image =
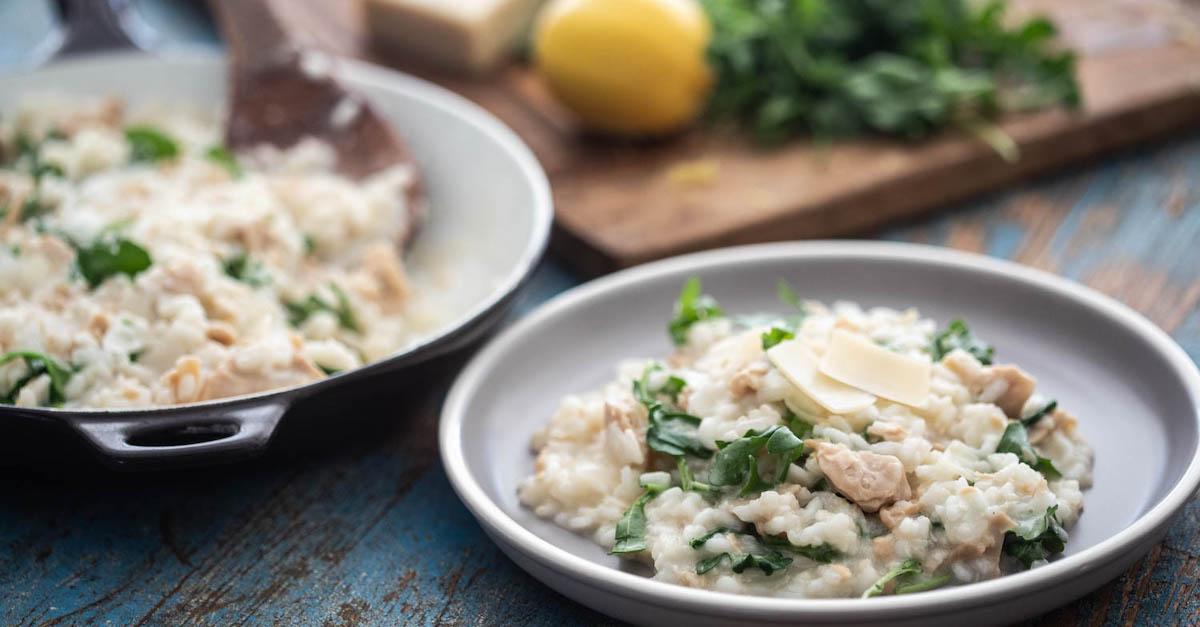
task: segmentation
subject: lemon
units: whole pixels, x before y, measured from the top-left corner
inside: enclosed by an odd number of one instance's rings
[[[552,0],[539,17],[534,36],[535,68],[555,96],[593,130],[626,135],[657,135],[677,130],[692,120],[704,106],[712,80],[705,56],[712,28],[701,7],[693,0]]]

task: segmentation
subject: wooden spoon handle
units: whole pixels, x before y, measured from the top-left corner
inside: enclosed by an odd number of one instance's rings
[[[297,53],[299,41],[289,32],[285,25],[274,0],[210,0],[209,3],[217,19],[221,31],[225,37],[232,65],[249,71],[276,66],[291,61]],[[241,74],[235,69],[234,74]]]

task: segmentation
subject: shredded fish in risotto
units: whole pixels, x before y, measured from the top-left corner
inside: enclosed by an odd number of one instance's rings
[[[331,147],[310,138],[285,151],[264,147],[235,156],[221,145],[221,126],[215,117],[167,105],[130,111],[118,99],[85,99],[48,96],[26,101],[0,125],[0,401],[21,406],[120,407],[164,405],[214,399],[305,383],[388,355],[438,325],[446,317],[419,297],[396,247],[410,226],[401,216],[415,172],[403,164],[356,182],[335,174]]]
[[[732,320],[693,278],[684,286],[670,329],[677,349],[662,362],[641,360],[620,364],[617,379],[602,390],[565,398],[549,423],[534,436],[535,473],[519,485],[519,499],[539,516],[592,538],[618,556],[651,564],[656,580],[735,593],[803,598],[872,596],[909,593],[988,579],[1037,566],[1064,550],[1067,532],[1082,512],[1082,491],[1091,484],[1092,451],[1077,431],[1077,419],[1035,391],[1035,378],[1015,365],[992,364],[993,349],[957,320],[941,331],[914,310],[864,309],[853,303],[800,302],[784,283],[780,295],[794,310],[791,315]]]

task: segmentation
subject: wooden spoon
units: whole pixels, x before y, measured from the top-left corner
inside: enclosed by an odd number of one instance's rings
[[[335,77],[336,61],[327,54],[310,47],[287,31],[275,0],[209,0],[228,46],[230,91],[226,141],[234,151],[267,144],[285,149],[310,136],[331,145],[337,157],[336,171],[352,179],[361,179],[396,165],[416,167],[404,143],[391,126],[375,113],[365,98],[346,89]],[[425,199],[416,176],[398,203],[398,246],[406,247],[425,216]]]

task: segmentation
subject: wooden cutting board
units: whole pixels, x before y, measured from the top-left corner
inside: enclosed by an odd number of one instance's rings
[[[1200,124],[1200,3],[1193,0],[1012,0],[1013,12],[1048,14],[1060,28],[1064,42],[1078,52],[1084,107],[1080,112],[1047,111],[1006,121],[1002,126],[1020,145],[1021,160],[1011,165],[975,139],[954,133],[919,145],[874,140],[848,142],[822,148],[803,141],[766,151],[744,137],[698,129],[668,140],[640,143],[584,136],[526,67],[518,63],[484,80],[445,75],[373,48],[365,37],[358,3],[303,0],[286,3],[289,22],[312,37],[313,43],[333,52],[381,63],[428,78],[474,100],[510,125],[533,149],[551,178],[558,222],[553,246],[559,256],[586,273],[598,273],[688,251],[748,242],[842,236],[866,232],[889,221],[918,214],[1018,180]]]

